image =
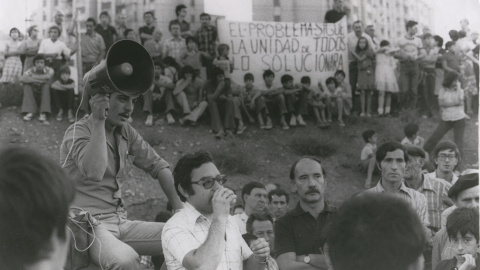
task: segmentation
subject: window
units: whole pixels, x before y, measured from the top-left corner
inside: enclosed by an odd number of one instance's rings
[[[281,16],[279,15],[275,15],[274,17],[274,21],[279,22],[281,21]]]
[[[195,23],[195,15],[192,14],[191,17],[190,23],[191,21],[191,23]]]
[[[273,5],[274,7],[278,7],[282,5],[280,5],[280,0],[273,0]]]
[[[353,7],[353,12],[354,14],[358,14],[359,12],[359,8],[356,6]]]
[[[111,6],[112,6],[112,3],[110,2],[106,2],[108,3],[102,3],[102,7],[101,10],[104,11],[109,11]]]

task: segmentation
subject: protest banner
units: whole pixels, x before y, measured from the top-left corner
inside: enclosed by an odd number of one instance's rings
[[[303,22],[299,23],[287,22],[238,22],[223,20],[219,20],[217,24],[220,43],[228,44],[230,48],[229,57],[234,61],[234,68],[230,78],[237,83],[243,84],[243,75],[249,72],[255,76],[255,85],[261,85],[263,81],[262,76],[264,70],[270,69],[276,74],[275,83],[280,86],[280,77],[285,74],[293,75],[295,83],[300,83],[301,76],[310,76],[312,85],[316,85],[320,80],[323,85],[327,77],[333,76],[336,69],[342,69],[348,75],[347,31],[346,20],[342,20],[334,24],[326,23],[315,23]]]

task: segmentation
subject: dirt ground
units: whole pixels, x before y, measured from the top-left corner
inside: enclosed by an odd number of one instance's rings
[[[153,127],[144,127],[144,116],[139,112],[135,112],[133,125],[139,132],[172,167],[182,155],[203,149],[212,152],[220,171],[229,175],[228,186],[238,192],[245,183],[252,180],[267,183],[271,182],[280,184],[283,188],[290,191],[289,172],[291,164],[299,157],[306,154],[320,155],[327,173],[327,199],[337,205],[354,194],[363,191],[364,174],[359,171],[357,166],[361,150],[364,144],[361,134],[365,129],[375,129],[379,135],[379,143],[389,140],[400,141],[403,137],[403,127],[407,122],[416,121],[420,126],[420,135],[427,140],[436,126],[438,120],[413,118],[406,116],[395,118],[365,118],[351,117],[346,120],[346,127],[342,128],[334,123],[330,129],[318,129],[311,120],[307,121],[308,126],[295,128],[285,131],[277,125],[270,131],[259,130],[256,126],[249,125],[245,133],[234,138],[217,140],[209,131],[208,123],[201,123],[196,127],[168,126],[159,115],[155,115],[156,122]],[[54,159],[59,159],[59,148],[65,131],[69,124],[65,121],[57,122],[51,117],[49,126],[43,125],[36,118],[30,122],[23,121],[18,107],[2,107],[0,111],[0,145],[21,145],[34,148]],[[153,220],[157,212],[166,208],[166,198],[157,181],[135,167],[130,173],[130,179],[123,183],[123,193],[130,219]],[[465,168],[478,162],[478,127],[475,120],[468,120],[465,136],[465,160],[462,166]],[[297,198],[292,193],[291,208],[295,205]],[[451,130],[444,139],[453,139],[453,134]],[[378,181],[378,174],[373,179]]]

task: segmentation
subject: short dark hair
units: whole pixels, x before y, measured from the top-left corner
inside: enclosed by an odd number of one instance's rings
[[[130,28],[126,28],[128,29],[125,29],[123,35],[124,33],[124,37],[126,37],[130,32],[134,32],[134,30]]]
[[[93,17],[89,17],[86,21],[86,23],[91,22],[92,22],[94,26],[97,24],[95,19]]]
[[[200,17],[200,19],[203,17],[208,17],[210,20],[211,18],[210,14],[204,12],[202,13],[201,13],[199,17]]]
[[[12,32],[15,31],[17,31],[20,35],[20,32],[18,28],[14,27],[15,28],[11,28],[9,32],[9,34],[10,36]]]
[[[346,77],[346,75],[344,71],[342,70],[337,70],[334,75],[335,76],[339,75],[340,74],[344,76],[342,77]]]
[[[33,150],[22,147],[9,147],[0,151],[0,244],[0,260],[6,269],[24,269],[24,267],[44,258],[52,251],[51,239],[54,232],[59,239],[66,239],[67,235],[66,227],[68,216],[69,207],[74,198],[75,190],[74,183],[61,167],[54,161]]]
[[[437,43],[439,47],[442,47],[444,42],[443,38],[437,35],[436,35],[432,37],[434,38],[434,39]]]
[[[405,26],[407,31],[410,30],[408,29],[414,26],[419,24],[418,23],[418,22],[411,20],[407,21],[407,22]]]
[[[177,26],[181,27],[180,23],[176,21],[171,21],[169,24],[169,31],[171,31],[171,27],[174,25],[179,25]]]
[[[389,141],[379,146],[376,152],[376,161],[377,163],[381,163],[387,154],[387,152],[392,152],[399,149],[403,152],[405,161],[406,163],[409,159],[405,146],[397,142],[391,141]]]
[[[144,11],[143,17],[144,17],[149,14],[154,18],[155,18],[154,12],[152,11],[146,11],[145,13]]]
[[[293,81],[293,77],[290,75],[286,74],[281,77],[281,81],[282,85],[288,83],[289,81]]]
[[[450,30],[449,33],[449,37],[450,37],[452,41],[457,41],[459,39],[458,32],[459,31],[454,30]]]
[[[315,161],[321,165],[322,171],[324,177],[326,176],[326,172],[323,166],[322,165],[321,161],[319,158],[312,156],[304,156],[300,158],[293,163],[290,169],[290,173],[289,176],[291,181],[294,181],[295,179],[295,170],[298,163],[300,161],[304,159],[309,159]]]
[[[433,158],[436,158],[441,151],[448,150],[455,152],[456,157],[459,158],[460,156],[460,152],[457,146],[453,141],[447,140],[445,141],[439,142],[435,147],[433,151]]]
[[[251,73],[246,73],[244,76],[244,81],[249,80],[255,81],[254,80],[254,75]]]
[[[423,39],[425,40],[429,38],[432,38],[434,36],[432,34],[428,33],[427,33],[423,35]]]
[[[466,32],[464,30],[460,30],[459,32],[458,30],[458,37],[459,39],[462,38],[466,37]]]
[[[444,76],[444,79],[442,85],[447,88],[451,87],[454,83],[457,79],[458,81],[458,75],[456,73],[450,72],[446,72]]]
[[[264,79],[269,76],[274,76],[275,78],[275,73],[270,69],[268,69],[264,71],[262,76],[263,78]]]
[[[311,80],[309,76],[303,76],[300,81],[302,85],[303,84],[311,84]]]
[[[217,50],[218,54],[222,54],[220,53],[224,50],[229,50],[230,48],[228,44],[222,43],[217,46]]]
[[[455,41],[447,41],[445,44],[445,49],[448,50],[452,47],[451,46],[455,45]]]
[[[278,188],[276,189],[272,190],[268,193],[267,197],[268,196],[269,203],[271,203],[273,198],[273,196],[282,197],[280,196],[285,196],[287,204],[289,203],[289,197],[288,193],[284,190],[280,188]]]
[[[103,11],[99,14],[99,18],[101,18],[103,16],[108,16],[110,19],[110,15],[107,11]]]
[[[407,138],[411,138],[413,136],[418,133],[419,129],[419,126],[417,124],[413,123],[410,123],[406,125],[404,129],[404,133]]]
[[[340,207],[335,219],[327,226],[326,235],[326,240],[329,250],[328,255],[335,270],[349,270],[360,269],[381,270],[385,269],[394,270],[404,270],[418,259],[422,253],[425,241],[425,235],[420,219],[412,207],[402,199],[391,195],[375,193],[377,194],[361,194],[348,200]]]
[[[461,236],[465,237],[467,233],[473,234],[478,244],[479,240],[479,215],[478,208],[473,208],[461,207],[463,208],[458,208],[453,211],[447,218],[446,228],[449,239],[456,238],[458,233],[460,232]]]
[[[382,40],[380,43],[380,47],[383,47],[391,45],[389,44],[391,43],[387,40]]]
[[[326,86],[327,86],[332,83],[334,83],[336,88],[337,86],[338,88],[338,83],[336,79],[334,77],[330,77],[326,79]]]
[[[267,190],[266,189],[266,188],[262,183],[254,181],[252,181],[244,185],[243,189],[242,187],[242,191],[241,196],[242,194],[242,200],[244,199],[244,195],[250,195],[253,189],[258,188]]]
[[[357,44],[355,50],[357,53],[362,51],[366,51],[369,50],[369,43],[367,39],[367,38],[362,36],[358,39]],[[365,40],[366,44],[365,48],[360,48],[360,44],[359,46],[361,40]]]
[[[65,66],[62,66],[59,70],[59,74],[69,74],[70,76],[71,72],[69,66],[63,65]]]
[[[185,5],[181,4],[179,5],[177,5],[175,9],[176,16],[178,16],[180,12],[182,9],[186,9],[187,7]]]
[[[370,138],[376,133],[375,130],[370,129],[365,131],[362,134],[362,138],[364,139],[365,143],[368,143]]]
[[[273,226],[274,222],[273,217],[271,214],[263,212],[264,213],[252,213],[248,218],[246,224],[246,229],[247,233],[252,234],[253,234],[253,222],[257,220],[258,221],[270,221],[272,224]]]
[[[38,54],[33,58],[33,62],[35,66],[36,61],[41,60],[43,60],[45,63],[45,58],[43,54]]]
[[[58,25],[54,25],[50,27],[49,28],[48,33],[50,33],[52,29],[58,30],[57,31],[59,35],[60,36],[62,32],[62,29],[57,26]]]
[[[186,202],[186,197],[181,194],[179,190],[179,184],[185,192],[190,195],[194,195],[194,191],[192,187],[191,178],[191,174],[193,170],[198,168],[204,164],[209,163],[213,163],[213,159],[210,153],[202,150],[191,154],[187,154],[181,157],[177,163],[173,171],[174,183],[175,189],[182,202]]]
[[[187,46],[189,42],[193,42],[198,45],[198,43],[197,39],[191,36],[187,36],[185,39],[185,43]]]
[[[194,81],[196,77],[196,73],[195,69],[191,66],[189,65],[185,65],[180,69],[179,76],[180,79],[185,79],[185,74],[192,74],[192,81]]]

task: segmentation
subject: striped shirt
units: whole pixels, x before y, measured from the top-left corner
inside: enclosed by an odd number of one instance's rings
[[[421,193],[425,196],[427,200],[427,204],[429,215],[430,228],[432,228],[435,232],[441,229],[441,215],[444,210],[453,204],[448,195],[448,191],[452,185],[444,180],[437,178],[433,178],[428,175],[423,175],[423,183],[421,187],[415,190]],[[406,186],[408,187],[408,182],[405,182]]]
[[[166,40],[164,44],[162,56],[165,57],[169,56],[175,59],[175,60],[179,60],[186,49],[186,44],[185,39],[181,38],[176,39],[172,37],[172,38]]]
[[[449,182],[445,179],[444,179],[437,177],[436,171],[432,172],[427,174],[424,174],[430,178],[435,178],[445,180],[447,182]],[[454,173],[453,172],[451,184],[453,185],[458,180],[458,176]]]
[[[421,193],[405,186],[403,180],[399,190],[394,194],[404,199],[411,204],[413,208],[417,213],[422,223],[425,227],[429,226],[429,217],[428,213],[427,200],[425,196]],[[380,180],[376,186],[372,188],[365,191],[367,193],[382,193],[387,192],[382,185],[382,180]]]
[[[184,208],[177,213],[165,224],[162,234],[162,246],[165,258],[165,262],[169,270],[186,269],[182,264],[185,257],[190,251],[197,249],[206,241],[210,228],[211,222],[191,205],[187,201]],[[217,269],[239,270],[243,269],[243,261],[247,259],[253,254],[240,233],[235,220],[232,216],[229,216],[226,225],[226,244],[222,253],[222,257]]]

